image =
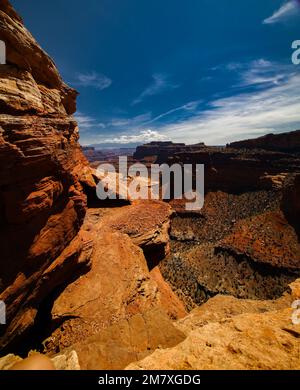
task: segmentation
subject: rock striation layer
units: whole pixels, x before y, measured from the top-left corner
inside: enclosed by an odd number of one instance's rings
[[[89,261],[90,250],[88,234],[78,235],[86,210],[86,199],[82,185],[95,185],[86,160],[82,155],[78,142],[78,127],[72,116],[76,109],[76,91],[68,87],[62,80],[54,63],[38,44],[24,26],[22,21],[7,1],[0,1],[0,39],[5,42],[7,49],[7,65],[0,66],[0,161],[1,165],[0,182],[0,239],[1,251],[0,274],[0,300],[5,301],[7,312],[7,326],[0,328],[0,349],[24,333],[32,324],[41,301],[64,280],[80,271],[81,267]]]

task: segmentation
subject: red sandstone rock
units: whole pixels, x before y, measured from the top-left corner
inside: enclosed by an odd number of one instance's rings
[[[7,326],[2,330],[0,338],[0,348],[4,347],[27,329],[33,322],[40,303],[55,287],[78,273],[82,262],[89,262],[84,242],[88,242],[87,238],[76,237],[82,223],[86,209],[86,197],[83,192],[82,184],[95,185],[93,178],[87,170],[88,165],[80,150],[78,142],[78,127],[71,115],[75,112],[77,92],[64,84],[52,60],[38,45],[11,6],[8,1],[0,1],[0,37],[7,45],[7,65],[2,65],[0,71],[0,162],[1,166],[0,181],[0,241],[2,256],[0,267],[0,297],[7,305]]]
[[[186,313],[180,301],[174,295],[167,284],[162,279],[158,270],[150,274],[142,250],[135,245],[128,235],[106,230],[103,227],[93,233],[94,248],[92,256],[92,267],[90,271],[69,285],[65,289],[55,301],[52,310],[52,319],[61,324],[44,343],[47,352],[55,352],[79,343],[81,349],[87,337],[94,336],[103,343],[102,332],[106,329],[120,321],[127,320],[136,315],[145,313],[154,308],[166,313],[173,319],[182,318]],[[135,337],[139,337],[137,328]],[[153,318],[150,325],[154,326]],[[142,333],[146,330],[139,329]]]
[[[96,209],[88,210],[83,228],[91,235],[94,243],[91,270],[69,285],[65,289],[55,301],[52,310],[52,322],[62,323],[45,342],[46,351],[51,352],[60,350],[79,343],[81,351],[87,337],[95,336],[99,343],[103,344],[104,340],[101,334],[106,329],[120,321],[127,320],[136,315],[145,313],[155,308],[171,318],[176,319],[184,317],[186,312],[182,304],[162,277],[157,267],[150,272],[146,259],[141,248],[149,255],[148,246],[157,251],[167,246],[169,241],[168,230],[170,213],[170,208],[167,204],[157,201],[150,202],[136,201],[131,205],[120,208]],[[156,326],[152,318],[151,323],[142,326],[146,328]],[[128,352],[131,357],[130,347]],[[145,331],[141,328],[141,334]],[[123,342],[121,337],[120,344]]]
[[[244,255],[256,262],[268,264],[279,268],[300,269],[300,245],[295,231],[288,223],[281,212],[269,212],[264,214],[260,215],[238,222],[234,228],[233,233],[224,238],[217,247],[222,250],[228,250],[239,255]]]
[[[171,289],[169,285],[163,278],[160,271],[159,267],[155,267],[150,273],[151,278],[155,281],[158,287],[159,292],[160,296],[160,305],[168,315],[172,319],[177,319],[185,317],[187,313],[183,304],[180,300]]]
[[[171,207],[166,203],[159,201],[140,201],[134,201],[132,205],[126,206],[107,214],[101,221],[101,225],[109,228],[113,230],[128,234],[135,244],[142,248],[147,259],[149,267],[152,268],[163,258],[169,253],[169,240],[170,218],[172,211]]]

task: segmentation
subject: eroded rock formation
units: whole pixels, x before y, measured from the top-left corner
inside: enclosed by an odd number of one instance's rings
[[[174,144],[171,142],[155,142],[138,147],[134,157],[138,160],[152,161],[161,164],[165,163],[169,165],[176,164],[204,164],[205,172],[205,191],[221,191],[233,193],[242,193],[247,191],[251,191],[282,187],[286,175],[300,170],[300,158],[299,154],[300,150],[300,131],[294,132],[272,135],[248,141],[242,141],[222,147],[206,146],[202,143],[192,145],[178,144]]]
[[[77,353],[73,350],[71,350],[59,355],[53,357],[50,361],[50,366],[53,365],[51,369],[62,370],[81,370]],[[10,354],[0,359],[0,370],[20,370],[20,365],[24,363],[24,361],[21,357],[13,355],[14,354]],[[41,360],[36,361],[36,359],[33,363],[31,360],[31,370],[41,365]],[[31,358],[45,358],[44,356],[36,353],[32,353],[28,356]],[[49,361],[46,360],[46,363],[43,364],[44,369],[49,365]],[[25,370],[24,369],[24,365],[21,369]]]
[[[49,352],[57,352],[74,344],[81,345],[86,343],[86,338],[91,336],[98,341],[103,330],[124,320],[130,321],[131,316],[142,315],[156,308],[172,319],[182,318],[187,314],[183,305],[162,278],[159,268],[156,267],[149,272],[149,261],[153,265],[151,256],[147,261],[144,254],[150,255],[148,244],[154,252],[156,247],[158,253],[164,248],[168,248],[168,231],[170,207],[163,203],[156,201],[147,203],[147,212],[140,211],[146,207],[143,201],[136,201],[132,205],[114,209],[92,209],[88,211],[82,230],[89,232],[92,237],[94,245],[91,270],[69,285],[62,291],[54,302],[52,309],[50,322],[54,328],[45,343],[45,350]],[[159,317],[153,316],[150,326],[154,326]]]
[[[78,127],[71,115],[75,112],[77,93],[63,82],[53,62],[36,42],[7,1],[1,1],[0,6],[0,38],[7,44],[7,65],[0,68],[0,160],[2,164],[0,179],[0,219],[2,257],[0,268],[0,299],[5,302],[7,310],[7,325],[1,328],[1,348],[17,345],[25,353],[30,346],[30,335],[24,345],[19,341],[33,325],[34,338],[42,339],[47,336],[45,352],[52,353],[76,344],[84,367],[97,367],[90,361],[85,361],[85,343],[88,337],[94,337],[95,354],[99,356],[96,346],[110,341],[103,336],[103,330],[115,325],[121,329],[128,324],[130,337],[131,332],[140,333],[139,355],[135,343],[129,346],[125,336],[115,341],[115,348],[126,350],[115,367],[122,368],[138,356],[146,356],[160,344],[166,346],[175,345],[182,337],[169,320],[183,317],[186,313],[182,304],[163,279],[156,265],[168,252],[171,208],[162,202],[136,202],[123,208],[99,208],[94,203],[85,219],[87,208],[87,194],[96,198],[95,189],[97,178],[84,157],[78,143]],[[112,358],[108,351],[101,357],[104,368]],[[166,329],[157,332],[163,322]],[[113,334],[106,330],[106,337]]]
[[[0,239],[1,251],[0,274],[0,299],[5,302],[7,310],[7,327],[1,327],[0,348],[4,347],[33,324],[40,302],[62,281],[79,272],[81,267],[89,261],[90,250],[88,235],[77,235],[85,215],[86,207],[86,197],[82,190],[82,183],[93,185],[93,178],[90,174],[88,165],[80,150],[78,142],[78,127],[71,115],[75,112],[77,92],[66,85],[62,80],[52,60],[40,47],[24,26],[21,19],[7,1],[0,1],[0,39],[6,43],[7,51],[7,65],[0,65],[0,161],[1,165],[0,182]]]

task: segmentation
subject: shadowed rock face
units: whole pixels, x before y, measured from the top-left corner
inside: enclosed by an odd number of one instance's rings
[[[185,145],[184,143],[162,142],[151,142],[151,143],[143,145],[137,147],[133,157],[138,160],[153,156],[160,156],[160,159],[166,158],[180,152],[191,152],[195,150],[199,150],[201,148],[205,146],[203,142],[195,145]]]
[[[272,137],[272,135],[253,140],[239,142],[222,147],[206,146],[202,144],[189,145],[168,143],[151,143],[138,147],[134,157],[139,160],[150,161],[160,164],[165,163],[169,165],[176,164],[204,164],[205,176],[205,191],[221,191],[233,193],[242,193],[248,191],[264,190],[281,186],[285,175],[298,171],[300,172],[300,130],[295,132],[280,134]]]
[[[274,151],[295,152],[300,152],[300,130],[281,134],[269,134],[258,138],[246,140],[235,142],[230,144],[229,147],[233,148],[244,149],[261,149]]]
[[[282,201],[282,205],[281,207],[287,219],[292,226],[294,226],[300,241],[300,181],[300,173],[292,175],[288,179],[284,188]]]
[[[64,279],[74,275],[83,264],[87,263],[90,251],[87,235],[77,235],[85,215],[86,207],[86,197],[82,190],[82,184],[93,185],[93,178],[78,143],[78,127],[71,115],[75,112],[77,92],[66,85],[62,80],[52,60],[39,46],[24,26],[21,19],[7,1],[0,1],[0,39],[6,43],[7,51],[7,64],[0,67],[0,241],[1,251],[0,274],[0,299],[6,303],[7,311],[7,327],[1,328],[0,339],[0,349],[19,336],[33,323],[39,303]]]
[[[7,305],[7,326],[1,329],[0,348],[15,347],[23,352],[40,343],[42,336],[50,330],[51,337],[46,342],[46,351],[51,352],[76,344],[84,367],[97,367],[101,358],[104,367],[123,367],[131,361],[148,354],[159,345],[170,346],[182,340],[182,336],[172,325],[169,318],[176,319],[186,315],[184,307],[164,281],[156,265],[160,258],[153,255],[165,256],[169,248],[169,218],[172,210],[168,205],[160,202],[137,202],[121,209],[90,209],[86,216],[87,202],[85,193],[92,193],[95,189],[95,177],[82,153],[78,143],[78,127],[72,116],[76,108],[76,92],[63,83],[53,62],[34,40],[7,1],[1,1],[0,6],[0,38],[7,43],[7,65],[0,68],[0,161],[2,165],[0,176],[0,241],[2,253],[0,268],[0,297]],[[128,325],[128,335],[115,340],[114,350],[119,347],[120,354],[119,363],[114,366],[108,364],[114,356],[109,349],[109,340],[100,337],[98,333],[120,321],[120,329]],[[88,361],[84,344],[88,336],[97,338],[91,344],[98,362]],[[127,345],[132,331],[142,339],[138,356],[135,344]],[[108,345],[108,351],[102,354],[96,349],[99,344]],[[162,322],[168,326],[168,330],[157,332]],[[26,336],[26,343],[20,343],[20,336]],[[33,324],[32,333],[26,332]],[[107,338],[112,336],[107,330]]]
[[[300,170],[300,158],[295,154],[261,150],[257,151],[237,150],[229,148],[223,148],[211,147],[189,153],[185,152],[175,154],[173,157],[169,157],[165,162],[170,165],[175,163],[184,164],[204,164],[205,170],[205,191],[222,191],[232,193],[241,193],[251,191],[264,190],[281,186],[280,181],[284,180],[284,175]]]

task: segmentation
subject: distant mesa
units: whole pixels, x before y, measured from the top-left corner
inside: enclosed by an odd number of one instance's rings
[[[89,162],[93,162],[97,161],[102,160],[104,159],[104,155],[100,150],[96,150],[95,147],[89,146],[84,146],[83,148],[82,146],[82,151],[85,156],[88,160]]]
[[[106,149],[104,148],[100,150],[99,150],[97,146],[82,146],[81,148],[83,153],[89,162],[95,167],[101,162],[116,163],[119,156],[125,156],[132,157],[133,153],[135,152],[135,148],[110,148]]]
[[[147,144],[142,145],[137,147],[136,151],[133,156],[136,160],[141,160],[147,157],[162,155],[165,157],[182,152],[192,152],[200,149],[205,147],[205,144],[201,142],[193,145],[187,145],[184,143],[174,143],[170,141],[166,141],[158,142],[154,141]]]
[[[238,149],[260,149],[272,151],[291,152],[300,152],[300,130],[296,130],[291,132],[276,134],[271,133],[258,138],[245,140],[231,143],[227,147]]]

